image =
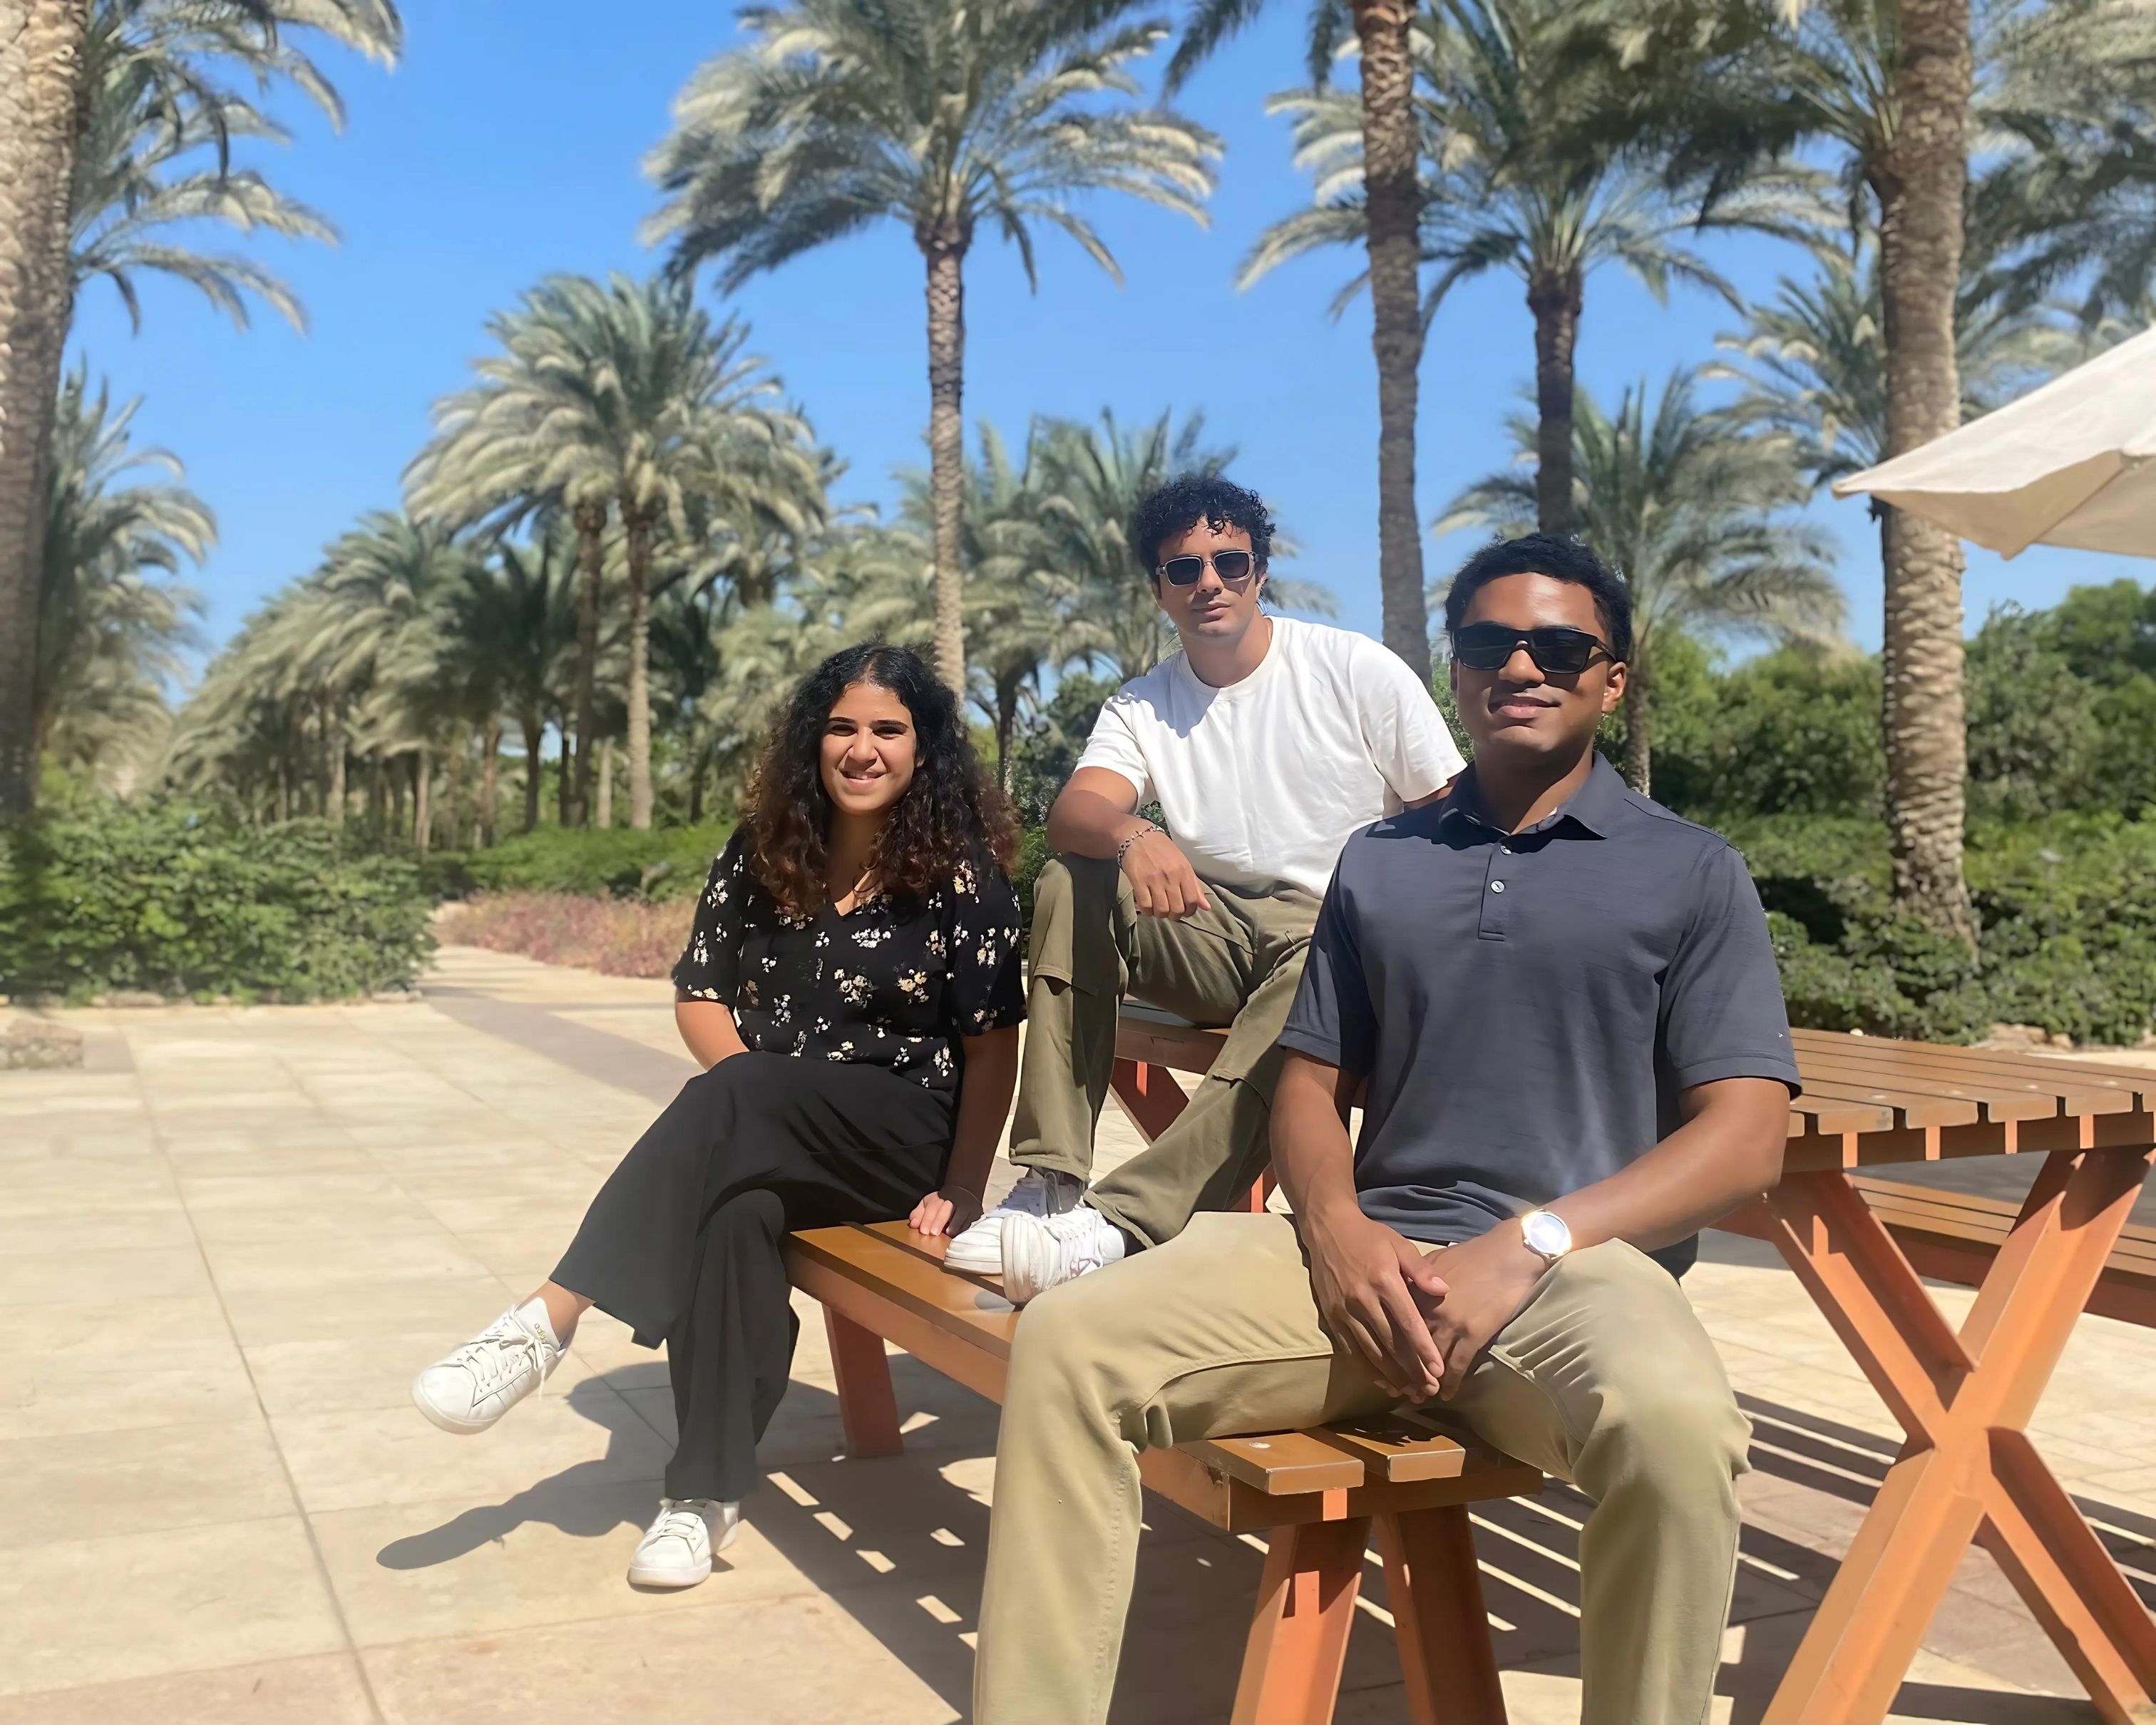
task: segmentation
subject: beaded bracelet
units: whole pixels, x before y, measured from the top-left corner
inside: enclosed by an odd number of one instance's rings
[[[1163,831],[1159,826],[1148,821],[1118,843],[1115,855],[1115,860],[1118,867],[1122,865],[1130,848],[1142,837]]]

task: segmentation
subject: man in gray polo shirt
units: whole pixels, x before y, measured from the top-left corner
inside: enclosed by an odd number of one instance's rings
[[[1105,1717],[1116,1669],[1139,1512],[1138,1448],[1233,1433],[1290,1429],[1435,1398],[1449,1418],[1595,1500],[1580,1540],[1584,1719],[1685,1725],[1708,1716],[1741,1522],[1734,1489],[1749,1437],[1712,1346],[1676,1282],[1698,1229],[1776,1181],[1796,1074],[1765,920],[1741,858],[1722,840],[1629,790],[1593,750],[1597,722],[1622,700],[1631,622],[1625,587],[1578,542],[1537,535],[1486,548],[1455,577],[1447,603],[1455,691],[1476,760],[1445,800],[1382,820],[1348,841],[1325,901],[1282,1041],[1289,1054],[1271,1115],[1273,1159],[1295,1217],[1202,1214],[1172,1241],[1045,1294],[1025,1309],[1008,1377],[977,1665],[976,1716],[983,1723]],[[1349,1145],[1349,1106],[1367,1086],[1360,1142]]]

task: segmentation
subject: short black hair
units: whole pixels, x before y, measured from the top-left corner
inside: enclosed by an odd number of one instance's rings
[[[1142,571],[1150,578],[1158,567],[1158,552],[1162,542],[1185,531],[1202,520],[1217,531],[1231,526],[1243,529],[1250,536],[1253,554],[1259,564],[1268,562],[1275,524],[1271,515],[1260,495],[1216,473],[1199,471],[1178,475],[1147,494],[1137,505],[1130,524],[1130,542]]]
[[[1512,539],[1493,541],[1471,554],[1453,578],[1445,598],[1445,626],[1449,634],[1460,628],[1475,593],[1492,581],[1513,573],[1532,572],[1586,588],[1593,597],[1607,644],[1616,660],[1630,660],[1633,645],[1633,605],[1628,583],[1606,565],[1584,542],[1575,537],[1539,532]]]

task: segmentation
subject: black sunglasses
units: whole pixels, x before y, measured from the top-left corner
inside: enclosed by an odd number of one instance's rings
[[[1454,656],[1459,664],[1481,671],[1501,671],[1522,644],[1535,664],[1545,674],[1576,675],[1587,670],[1598,651],[1614,660],[1616,656],[1608,644],[1589,632],[1566,626],[1542,626],[1522,629],[1493,622],[1470,624],[1452,632]]]
[[[1222,583],[1235,583],[1247,579],[1255,569],[1254,553],[1240,550],[1222,550],[1211,554],[1209,561]],[[1201,578],[1209,557],[1194,555],[1173,557],[1160,565],[1157,572],[1173,585],[1182,588],[1195,584]]]

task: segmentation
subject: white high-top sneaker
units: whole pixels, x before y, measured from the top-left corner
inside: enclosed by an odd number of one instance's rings
[[[1020,1216],[1011,1218],[1002,1235],[1004,1294],[1015,1304],[1023,1305],[1041,1293],[1122,1259],[1127,1250],[1122,1231],[1098,1212],[1082,1204],[1065,1214],[1050,1217]]]
[[[513,1405],[536,1390],[557,1367],[564,1353],[541,1326],[526,1318],[519,1308],[511,1308],[478,1336],[419,1373],[412,1384],[412,1399],[421,1413],[439,1429],[457,1435],[474,1435],[489,1429]]]
[[[1083,1182],[1070,1175],[1054,1170],[1029,1168],[1002,1201],[949,1242],[943,1261],[947,1268],[968,1274],[1000,1276],[1004,1270],[1003,1235],[1005,1224],[1013,1215],[1045,1218],[1065,1214],[1078,1206],[1086,1189]]]
[[[697,1584],[710,1576],[714,1553],[731,1544],[738,1530],[739,1503],[713,1500],[662,1498],[659,1512],[638,1545],[627,1574],[632,1585],[657,1589],[682,1589]]]

